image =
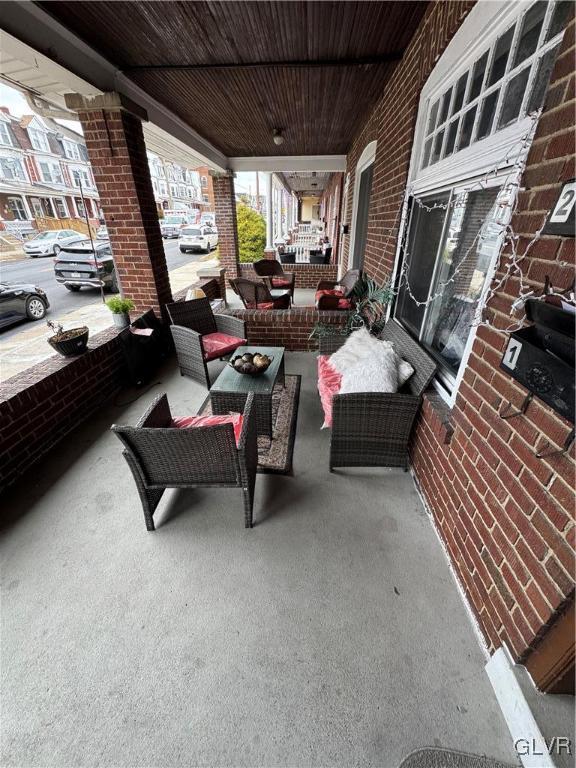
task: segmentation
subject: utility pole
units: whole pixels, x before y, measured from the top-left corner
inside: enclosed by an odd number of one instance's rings
[[[84,195],[81,175],[79,171],[73,171],[74,178],[77,180],[84,212],[84,216],[88,231],[88,236],[90,241],[95,263],[97,258],[88,215],[86,201]],[[102,302],[105,303],[105,299],[102,280],[100,283],[100,290]]]

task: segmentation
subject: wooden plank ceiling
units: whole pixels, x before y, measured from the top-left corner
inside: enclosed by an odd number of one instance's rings
[[[50,0],[37,3],[124,72],[153,97],[166,106],[228,156],[345,154],[368,109],[374,104],[422,18],[428,2],[391,0],[380,2],[322,2],[298,0],[294,2],[179,2]],[[280,128],[286,141],[280,147],[273,143],[272,131]]]

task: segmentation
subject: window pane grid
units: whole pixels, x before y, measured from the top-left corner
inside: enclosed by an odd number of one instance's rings
[[[523,26],[527,15],[536,7],[534,3],[519,17],[514,25],[496,39],[490,49],[480,56],[464,73],[460,72],[454,80],[429,106],[426,131],[426,145],[430,148],[422,154],[421,167],[425,168],[487,136],[526,116],[531,93],[540,63],[546,53],[558,45],[563,30],[546,41],[552,22],[556,3],[549,1],[541,24],[536,48],[530,55],[517,62],[519,45],[522,41]],[[514,119],[500,125],[501,115],[509,83],[526,69],[530,70],[518,114]],[[489,86],[487,85],[494,66],[498,42],[512,32],[504,73]],[[494,92],[498,92],[497,99],[488,132],[479,136],[479,127],[482,115],[482,105]],[[486,56],[480,91],[473,99],[469,100],[474,87],[474,75],[479,65]],[[474,125],[469,139],[463,137],[464,119],[461,118],[475,107]],[[458,86],[463,77],[467,78],[464,98],[458,110],[453,109],[458,96]],[[452,151],[447,151],[452,139],[449,128],[458,118],[459,127]],[[449,108],[444,108],[447,94],[450,98]],[[448,115],[444,121],[439,120],[443,114]]]

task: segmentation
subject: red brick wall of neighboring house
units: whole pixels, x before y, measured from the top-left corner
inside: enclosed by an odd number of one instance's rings
[[[201,187],[201,195],[208,195],[209,203],[202,203],[202,209],[213,213],[215,204],[213,180],[208,167],[204,166],[196,169],[200,176],[201,177],[207,177],[207,187]]]
[[[100,198],[100,203],[105,215],[123,295],[135,301],[137,312],[152,308],[160,315],[162,305],[171,301],[170,284],[149,169],[140,119],[123,110],[84,110],[78,113]]]
[[[234,184],[233,175],[221,174],[212,177],[214,194],[216,225],[218,230],[219,250],[219,257],[221,266],[226,269],[228,279],[237,277],[239,273],[238,262],[238,241]]]
[[[337,275],[337,264],[323,265],[297,264],[284,264],[282,266],[285,272],[295,274],[295,287],[305,289],[314,289],[320,280],[336,281]],[[251,279],[257,278],[252,265],[244,263],[240,265],[241,276]]]
[[[495,329],[480,327],[454,408],[449,409],[435,392],[426,395],[411,451],[414,471],[457,574],[491,651],[506,642],[516,660],[525,660],[574,594],[575,543],[574,448],[567,454],[541,461],[534,454],[545,445],[560,449],[572,426],[536,397],[523,415],[504,422],[497,413],[509,401],[518,407],[527,392],[498,367],[508,336]],[[354,142],[348,160],[350,184],[345,221],[350,222],[355,166],[367,142],[377,139],[365,263],[365,271],[384,281],[393,269],[397,232],[387,233],[394,224],[405,189],[420,91],[438,58],[468,12],[471,4],[438,2],[429,9],[417,33],[377,105]],[[568,25],[548,89],[545,111],[540,120],[524,176],[519,208],[512,225],[520,237],[520,251],[540,228],[564,181],[574,176],[574,21]],[[568,287],[574,276],[574,238],[543,236],[526,259],[524,271],[535,288],[540,289],[547,274],[557,288]],[[499,328],[510,324],[509,310],[518,286],[512,280],[489,304],[487,314]]]

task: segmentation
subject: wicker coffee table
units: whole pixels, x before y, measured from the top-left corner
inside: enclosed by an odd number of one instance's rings
[[[255,377],[239,373],[227,364],[209,391],[210,395],[213,414],[222,415],[231,412],[243,412],[246,399],[250,392],[254,393],[254,404],[255,408],[258,434],[265,435],[271,439],[273,435],[272,414],[272,392],[277,381],[284,384],[284,347],[267,347],[258,345],[238,347],[233,356],[241,355],[248,352],[253,354],[259,352],[273,358],[271,365],[263,374]]]

